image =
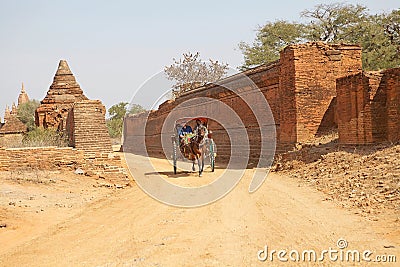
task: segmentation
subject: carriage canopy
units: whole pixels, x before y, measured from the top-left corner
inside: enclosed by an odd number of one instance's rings
[[[192,121],[194,122],[198,120],[199,120],[204,124],[202,125],[207,125],[208,123],[208,118],[201,117],[198,117],[194,118],[182,118],[177,120],[175,124],[178,125],[182,126]]]

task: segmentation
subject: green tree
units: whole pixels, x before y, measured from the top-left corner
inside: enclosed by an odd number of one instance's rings
[[[214,82],[222,78],[227,72],[228,64],[222,63],[209,59],[209,62],[205,62],[201,60],[199,52],[195,54],[189,53],[183,53],[183,59],[177,60],[173,59],[174,63],[172,65],[164,67],[164,71],[168,79],[176,82],[173,86],[172,95],[173,99],[186,92],[194,89],[200,86],[202,86],[210,82]]]
[[[314,9],[301,12],[301,16],[309,20],[304,23],[290,23],[285,21],[269,22],[258,30],[256,38],[253,44],[249,45],[242,42],[238,45],[244,56],[244,63],[240,68],[241,70],[270,62],[279,58],[279,51],[287,45],[295,43],[310,41],[322,41],[332,43],[348,43],[361,45],[362,51],[363,68],[366,70],[376,70],[396,67],[400,65],[400,10],[394,10],[388,14],[382,14],[368,15],[366,6],[338,3],[332,4],[323,4],[315,6]]]
[[[126,102],[121,102],[119,103],[114,105],[109,108],[108,112],[111,120],[116,120],[123,119],[127,111],[127,107],[128,103]]]
[[[17,113],[17,118],[23,122],[28,128],[28,131],[32,131],[36,128],[35,123],[35,111],[40,104],[41,103],[37,100],[31,100],[18,106]]]
[[[383,22],[383,26],[385,30],[385,34],[393,45],[397,46],[398,51],[400,54],[400,8],[398,9],[393,11],[385,17]]]
[[[353,35],[352,43],[359,43],[362,47],[362,53],[363,69],[368,70],[376,70],[396,67],[400,65],[399,51],[399,47],[392,43],[390,37],[385,31],[385,23],[387,19],[386,15],[375,15],[370,17],[369,19],[359,24],[360,29],[358,34]]]
[[[269,22],[258,30],[256,38],[252,45],[242,42],[238,45],[243,54],[245,61],[243,65],[239,68],[243,70],[262,64],[277,60],[279,59],[279,53],[281,49],[288,45],[303,42],[305,41],[305,26],[298,23],[291,23],[283,20],[279,20],[274,22]]]
[[[400,19],[399,10],[394,11],[389,14],[382,14],[368,15],[366,6],[336,3],[335,4],[317,5],[314,10],[304,10],[301,15],[312,20],[307,25],[308,35],[308,39],[313,41],[320,40],[328,42],[337,43],[344,42],[358,44],[362,46],[362,53],[363,69],[368,70],[376,70],[397,67],[400,63],[400,59],[399,54],[400,50],[399,31]]]
[[[381,26],[384,28],[385,36],[389,41],[390,45],[388,45],[388,49],[390,49],[390,57],[386,61],[389,63],[387,67],[389,68],[400,67],[400,8],[392,11],[389,15],[383,17]]]
[[[140,105],[138,104],[133,104],[129,107],[128,114],[136,114],[141,113],[147,110]]]
[[[114,138],[118,138],[122,136],[123,124],[123,120],[126,114],[134,114],[146,111],[141,105],[136,104],[132,104],[129,108],[129,111],[128,108],[128,103],[126,102],[121,102],[119,103],[114,105],[109,108],[108,111],[110,117],[107,120],[107,125],[110,136]]]
[[[352,40],[352,35],[360,31],[359,24],[367,19],[368,19],[367,9],[365,6],[339,3],[334,3],[330,4],[321,4],[316,6],[311,10],[304,10],[300,15],[310,19],[310,22],[306,25],[307,35],[307,39],[314,41],[337,42]]]

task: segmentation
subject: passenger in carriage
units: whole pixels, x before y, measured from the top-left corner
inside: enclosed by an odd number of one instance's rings
[[[193,132],[191,126],[186,124],[180,129],[179,134],[180,139],[184,141],[183,144],[187,144],[188,143],[190,138],[193,136]]]
[[[193,133],[192,129],[190,125],[185,124],[181,129],[179,135],[181,138],[190,133]]]

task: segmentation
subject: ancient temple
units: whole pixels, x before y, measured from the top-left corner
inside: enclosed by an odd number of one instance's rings
[[[20,93],[18,99],[18,103],[16,106],[15,101],[12,105],[10,110],[9,106],[6,106],[4,117],[4,123],[5,123],[12,117],[16,117],[18,108],[21,104],[25,104],[25,103],[29,102],[29,97],[25,90],[24,84],[22,82],[22,85]]]
[[[18,106],[13,102],[11,110],[7,105],[6,107],[4,117],[4,123],[0,123],[0,146],[7,146],[5,145],[20,143],[23,137],[23,134],[27,132],[27,126],[18,119],[17,114],[18,107],[23,104],[29,101],[29,98],[25,90],[23,82],[22,87],[18,99]]]
[[[105,116],[106,110],[100,100],[89,100],[84,94],[65,60],[61,60],[51,85],[45,97],[41,102],[35,113],[35,122],[37,126],[47,128],[53,128],[64,133],[68,137],[69,145],[87,153],[108,153],[112,151],[111,142],[105,122]]]
[[[22,104],[29,102],[29,98],[27,93],[26,92],[24,87],[24,83],[22,83],[21,91],[18,98],[18,106],[20,106]]]
[[[71,71],[66,61],[61,59],[60,61],[52,83],[45,97],[41,102],[35,113],[35,121],[37,126],[47,128],[55,128],[61,131],[66,131],[66,121],[68,113],[76,102],[89,99],[84,94]]]

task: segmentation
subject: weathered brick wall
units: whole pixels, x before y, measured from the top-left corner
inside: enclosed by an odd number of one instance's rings
[[[384,76],[382,87],[386,88],[386,93],[387,129],[387,140],[392,142],[396,142],[400,141],[400,68],[396,68],[394,69],[390,69],[383,72],[383,78]]]
[[[307,43],[307,44],[288,46],[281,53],[280,60],[244,72],[261,90],[271,109],[276,129],[277,151],[284,151],[295,143],[311,139],[321,130],[321,121],[323,128],[334,126],[336,118],[334,113],[336,90],[336,78],[361,71],[361,50],[359,46],[347,45],[329,45],[322,43]],[[250,96],[255,106],[258,102],[256,91],[237,76],[232,76],[222,81],[235,90],[232,92],[220,86],[212,85],[206,86],[182,96],[173,101],[166,102],[160,105],[159,109],[150,113],[146,123],[144,115],[129,117],[125,120],[125,131],[124,150],[134,150],[136,138],[136,130],[146,128],[146,145],[150,156],[163,156],[161,144],[161,128],[170,111],[186,101],[202,97],[208,97],[217,99],[232,108],[243,122],[249,137],[251,158],[257,158],[260,153],[260,130],[255,117],[250,108],[238,95],[244,93]],[[229,157],[231,146],[225,130],[221,125],[212,123],[208,126],[214,133],[213,137],[217,145],[219,157]],[[205,103],[200,103],[189,108],[201,110],[207,107]],[[185,108],[182,106],[182,117],[185,117]],[[272,138],[276,135],[268,134],[267,138]],[[220,109],[212,112],[224,113]],[[230,116],[230,114],[221,114],[221,116]]]
[[[83,100],[75,103],[69,113],[67,120],[67,130],[69,138],[69,145],[77,149],[85,151],[85,153],[93,153],[100,152],[107,153],[112,152],[111,141],[105,122],[105,108],[100,100]]]
[[[0,147],[6,147],[21,146],[24,135],[27,131],[27,126],[20,121],[17,117],[16,114],[9,114],[5,119],[5,123],[0,123]]]
[[[400,114],[400,86],[399,81],[400,67],[379,72],[361,72],[357,74],[341,78],[337,80],[337,109],[336,109],[338,120],[339,142],[345,144],[368,144],[387,141],[395,142],[400,140],[399,132]]]
[[[10,133],[12,134],[0,134],[0,147],[18,147],[22,146],[23,135],[22,133],[18,133],[14,134]]]
[[[361,71],[362,67],[361,56],[361,50],[359,46],[351,45],[330,45],[319,42],[314,42],[298,45],[292,45],[285,48],[281,56],[282,64],[282,87],[280,90],[284,95],[293,97],[294,92],[294,100],[287,97],[282,100],[281,105],[291,115],[287,115],[287,122],[291,127],[282,130],[281,133],[290,135],[288,140],[292,142],[301,142],[309,140],[315,137],[319,129],[321,132],[321,123],[324,118],[328,120],[330,116],[325,116],[326,112],[334,114],[331,109],[335,107],[331,104],[336,94],[336,78],[343,77]],[[335,123],[331,121],[325,121],[323,125],[331,126]],[[295,103],[295,111],[293,111],[293,103]],[[331,114],[330,119],[335,119]],[[293,137],[293,132],[295,132],[295,137]]]
[[[250,87],[245,77],[237,79],[234,78],[225,80],[224,86],[212,85],[206,86],[188,94],[182,96],[173,101],[166,102],[161,105],[158,110],[150,112],[146,122],[147,113],[131,116],[125,119],[124,128],[125,133],[124,146],[124,151],[131,151],[135,153],[143,153],[143,151],[138,151],[136,145],[141,136],[141,129],[146,129],[146,134],[145,139],[148,152],[150,156],[164,157],[164,151],[162,150],[161,129],[170,111],[180,105],[174,112],[181,114],[181,117],[187,117],[191,111],[196,110],[205,114],[209,113],[210,117],[218,113],[221,119],[231,116],[231,114],[223,112],[219,106],[209,105],[207,103],[200,101],[196,104],[185,105],[186,101],[203,97],[206,97],[219,100],[235,111],[243,122],[246,128],[250,141],[250,148],[249,152],[251,158],[257,158],[260,153],[260,144],[261,140],[259,126],[255,117],[251,109],[238,94],[245,94],[247,99],[252,99],[252,103],[257,103],[260,94]],[[248,77],[259,87],[262,93],[268,101],[273,115],[279,122],[279,106],[277,104],[279,81],[279,64],[275,62],[265,66],[246,72]],[[229,159],[231,148],[231,143],[226,130],[216,121],[210,120],[209,127],[213,133],[213,138],[217,145],[219,159]],[[276,124],[272,118],[262,118],[264,123],[272,125]],[[166,138],[171,136],[173,132],[168,133],[164,132]],[[170,124],[169,130],[173,129],[174,125]],[[165,142],[171,144],[170,138]],[[227,89],[223,86],[233,89],[233,91]],[[266,137],[273,138],[274,134]]]
[[[281,52],[280,59],[281,66],[279,78],[279,100],[274,104],[280,108],[279,117],[279,125],[280,125],[278,134],[280,142],[286,144],[294,144],[297,140],[297,126],[296,93],[295,94],[296,88],[295,75],[296,71],[294,62],[295,58],[293,49],[286,49]]]
[[[38,148],[0,148],[0,171],[14,171],[19,170],[23,171],[30,170],[48,170],[73,171],[80,168],[87,172],[90,171],[95,174],[102,175],[109,179],[116,181],[126,181],[126,170],[123,168],[120,156],[113,153],[97,153],[94,155],[89,156],[82,151],[68,147],[58,148],[60,147],[42,147]]]
[[[360,114],[360,122],[358,119],[358,115],[364,107],[369,101],[368,88],[365,91],[364,87],[368,85],[368,78],[361,74],[358,74],[338,79],[336,84],[337,88],[337,106],[336,111],[338,115],[338,124],[339,140],[343,143],[356,144],[360,142],[368,143],[372,142],[372,136],[366,136],[365,130],[365,126],[361,127],[358,126],[364,118],[364,114]]]
[[[83,152],[69,148],[42,147],[44,148],[12,148],[6,149],[4,148],[0,149],[0,171],[35,169],[48,170],[73,170],[76,168],[81,166],[83,162]]]

